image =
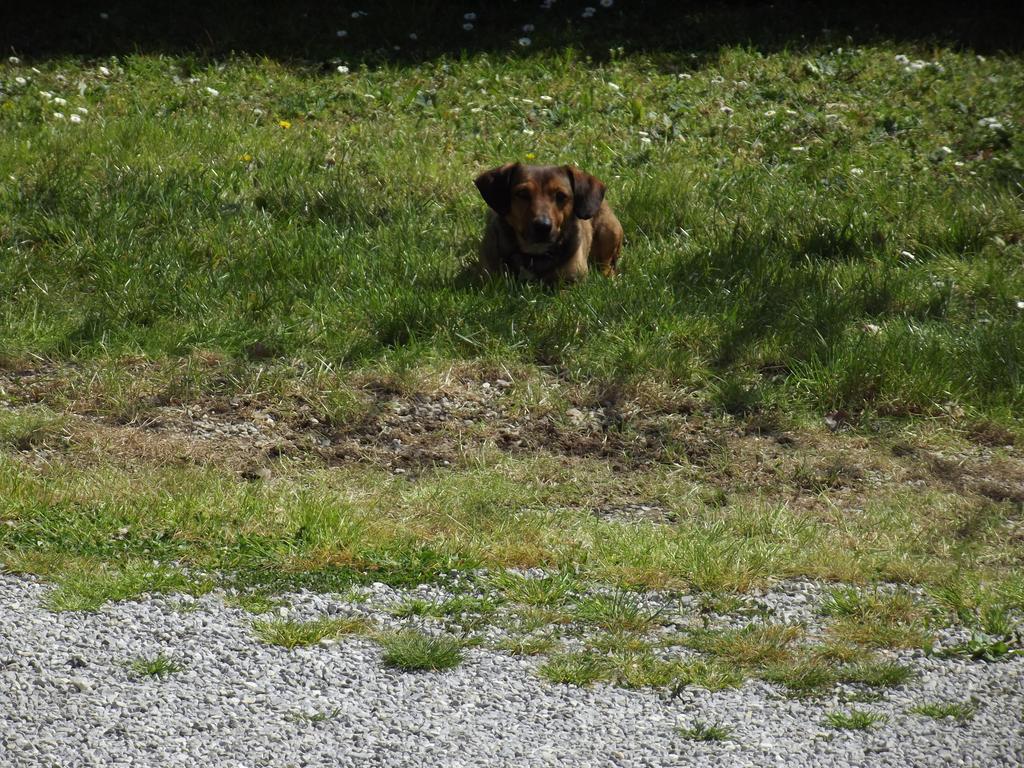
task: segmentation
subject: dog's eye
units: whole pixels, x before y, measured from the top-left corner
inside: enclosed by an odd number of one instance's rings
[[[562,192],[558,192],[555,196],[555,200],[558,206],[562,206],[566,203],[568,199],[568,195]]]
[[[526,200],[530,200],[530,194],[529,190],[525,189],[520,189],[515,192],[515,196],[519,199]]]

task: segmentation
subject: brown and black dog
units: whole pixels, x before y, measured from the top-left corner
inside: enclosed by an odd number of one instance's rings
[[[503,272],[527,279],[537,279],[550,284],[573,281],[587,275],[591,259],[605,276],[615,275],[623,238],[622,226],[604,199],[605,186],[600,180],[572,166],[533,166],[513,163],[487,171],[476,178],[475,184],[491,209],[480,251],[480,268],[486,274],[496,275]]]

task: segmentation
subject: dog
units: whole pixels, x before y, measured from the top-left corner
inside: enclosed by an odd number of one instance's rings
[[[511,163],[484,172],[475,179],[475,184],[490,209],[479,256],[480,271],[485,275],[509,274],[527,280],[535,279],[548,284],[570,283],[586,276],[591,260],[605,276],[615,276],[623,239],[621,224],[605,200],[605,186],[599,179],[572,166],[536,166]]]

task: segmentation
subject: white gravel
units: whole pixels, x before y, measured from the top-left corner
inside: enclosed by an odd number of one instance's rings
[[[181,598],[161,596],[108,605],[95,613],[53,613],[40,604],[50,586],[25,577],[0,576],[0,767],[19,768],[30,766],[732,766],[1024,766],[1024,657],[993,664],[905,656],[919,673],[908,685],[884,691],[884,701],[854,706],[888,716],[889,721],[868,731],[837,731],[822,726],[825,712],[850,708],[836,696],[822,700],[792,700],[771,685],[751,680],[742,689],[712,693],[690,688],[675,700],[659,692],[622,690],[601,685],[586,689],[548,684],[534,673],[539,660],[470,649],[462,666],[444,673],[404,673],[383,667],[376,645],[360,638],[291,651],[262,644],[250,632],[252,617],[214,593],[196,601],[195,610],[181,610]],[[965,701],[973,696],[979,701],[976,717],[965,725],[908,714],[909,707],[925,701]],[[126,663],[160,653],[178,661],[184,669],[164,678],[138,677]],[[733,727],[732,740],[721,743],[691,742],[676,731],[699,720]],[[306,615],[322,598],[296,596],[296,613]]]

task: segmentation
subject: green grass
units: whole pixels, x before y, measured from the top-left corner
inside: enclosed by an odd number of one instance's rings
[[[407,671],[438,671],[452,668],[461,664],[463,643],[457,639],[445,636],[430,636],[414,630],[404,630],[382,636],[378,639],[384,651],[383,661],[386,665]]]
[[[936,719],[952,718],[962,723],[973,719],[978,707],[972,702],[936,702],[917,705],[911,708],[909,712]]]
[[[897,685],[903,672],[870,660],[868,648],[929,646],[936,611],[926,601],[873,588],[879,581],[922,587],[950,618],[984,634],[953,653],[993,660],[1017,651],[1010,618],[1024,606],[1017,506],[1024,421],[1024,219],[1019,178],[1024,167],[1019,54],[976,55],[957,46],[863,40],[838,47],[827,35],[739,46],[717,34],[691,58],[685,45],[609,47],[601,34],[651,35],[617,4],[594,29],[571,26],[579,48],[568,48],[551,28],[514,53],[481,40],[518,11],[507,9],[481,20],[480,36],[452,31],[394,59],[378,54],[385,32],[366,20],[345,72],[296,59],[136,52],[103,61],[66,56],[0,65],[0,176],[17,181],[0,188],[0,552],[5,569],[40,574],[56,584],[46,601],[55,610],[88,610],[145,593],[201,593],[216,584],[239,590],[238,604],[256,613],[272,607],[270,595],[303,588],[339,592],[377,581],[405,587],[487,568],[488,599],[399,606],[399,615],[433,617],[463,632],[500,619],[524,632],[574,623],[610,634],[580,656],[551,656],[549,677],[640,685],[730,684],[761,674],[797,692],[820,692],[843,678],[869,685]],[[503,280],[478,285],[459,276],[476,251],[485,208],[471,179],[501,161],[573,162],[602,178],[627,233],[622,275],[558,290]],[[742,593],[793,577],[841,583],[825,606],[831,633],[827,647],[801,651],[788,628],[691,635],[707,658],[676,667],[623,637],[649,632],[661,619],[630,590],[672,590],[697,595],[706,630],[715,614],[760,614]],[[193,440],[174,431],[184,408],[247,423],[271,415],[282,434],[256,452],[245,440]],[[424,405],[478,403],[500,377],[510,385],[467,420],[452,406],[441,424],[389,420]],[[266,630],[288,643],[315,642],[318,630],[267,621]],[[664,521],[597,514],[636,503],[664,509]],[[942,64],[907,73],[897,53]],[[601,415],[593,428],[572,423],[571,409]],[[271,466],[271,480],[246,481],[254,464]],[[747,16],[718,10],[746,30],[757,29]],[[63,120],[43,91],[68,100]]]
[[[252,626],[257,636],[266,643],[277,645],[290,649],[314,645],[325,639],[354,634],[366,634],[369,630],[369,625],[365,619],[357,618],[325,619],[307,621],[300,621],[288,619],[272,619],[255,621]]]
[[[644,608],[628,593],[622,590],[616,590],[608,594],[597,594],[584,597],[577,603],[574,614],[577,620],[592,624],[611,632],[644,632],[656,624],[659,610]]]
[[[679,735],[688,740],[695,741],[705,741],[716,742],[729,740],[733,734],[733,729],[720,723],[706,723],[696,720],[692,726],[684,727],[680,727],[678,730]]]
[[[923,647],[929,642],[928,628],[924,609],[919,602],[904,592],[861,591],[850,587],[839,587],[830,591],[822,605],[822,612],[833,618],[830,628],[831,633],[840,641],[853,642],[878,647]]]
[[[574,52],[427,60],[419,64],[358,68],[346,75],[240,56],[197,66],[181,57],[123,56],[106,77],[73,58],[41,61],[29,87],[12,82],[25,67],[4,65],[0,172],[20,179],[0,195],[0,228],[10,254],[0,278],[0,347],[7,356],[104,357],[120,355],[176,356],[193,349],[324,362],[349,368],[469,359],[558,366],[576,380],[658,380],[701,391],[728,413],[750,413],[772,402],[818,409],[934,411],[953,401],[1000,419],[1023,404],[1024,318],[1015,303],[1024,295],[1019,236],[1024,220],[1011,181],[1021,168],[1020,103],[1006,84],[1020,79],[1020,61],[938,49],[943,68],[909,75],[893,58],[900,48],[873,46],[772,53],[726,47],[696,67],[683,55],[658,59],[635,53],[592,65],[570,64]],[[604,178],[628,233],[622,280],[589,280],[572,291],[550,292],[523,285],[464,286],[452,278],[474,251],[484,208],[470,182],[479,169],[530,155],[556,162],[573,161]],[[43,90],[90,110],[78,126],[58,119]],[[998,116],[1003,131],[978,126],[979,116]],[[81,98],[65,83],[86,82]],[[187,72],[198,83],[173,82]]]
[[[803,632],[799,626],[778,624],[750,624],[740,630],[700,631],[692,632],[686,643],[697,650],[714,655],[727,662],[744,667],[761,667],[784,661],[790,657],[793,643],[802,636]]]
[[[663,688],[675,694],[690,686],[699,687],[712,691],[738,687],[743,681],[744,675],[734,667],[707,659],[682,660],[658,656],[645,647],[619,648],[612,650],[591,649],[550,655],[538,669],[540,675],[551,682],[584,686],[597,682],[605,682],[627,688]]]
[[[887,718],[883,715],[861,710],[851,709],[848,713],[838,712],[828,712],[825,717],[825,725],[833,729],[866,730],[877,724],[886,722]]]
[[[151,658],[142,657],[132,660],[129,664],[130,669],[138,676],[144,676],[162,678],[178,672],[182,670],[183,666],[179,663],[161,653]]]
[[[529,577],[506,571],[498,574],[491,579],[493,585],[500,590],[507,600],[532,606],[560,606],[567,602],[572,594],[580,588],[580,584],[573,574],[564,570],[557,573],[536,577]]]

